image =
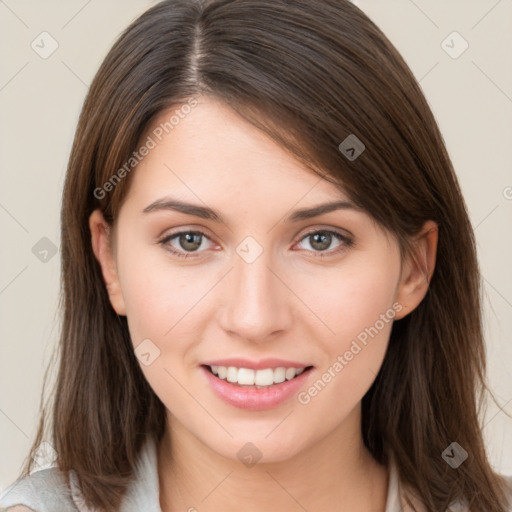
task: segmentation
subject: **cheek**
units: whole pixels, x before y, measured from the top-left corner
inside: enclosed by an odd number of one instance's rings
[[[190,404],[190,397],[182,385],[188,381],[190,367],[189,362],[191,350],[196,345],[197,314],[200,310],[198,299],[212,286],[199,280],[190,278],[193,271],[185,271],[171,264],[156,251],[140,249],[124,252],[130,256],[119,262],[119,272],[123,294],[126,306],[126,313],[131,339],[142,370],[150,386],[166,406],[174,411],[185,411]],[[143,354],[150,354],[144,360]]]
[[[355,406],[369,388],[379,370],[385,355],[394,318],[399,309],[396,305],[394,298],[399,275],[399,260],[396,254],[380,260],[374,258],[341,268],[315,277],[315,286],[305,278],[301,292],[306,299],[308,305],[322,323],[315,321],[318,327],[317,336],[320,350],[324,355],[313,387],[305,390],[299,401],[304,404],[315,401],[317,407],[329,408],[335,403],[344,405],[336,408],[340,415]]]
[[[346,342],[372,326],[391,308],[394,302],[399,274],[399,261],[392,255],[380,260],[369,256],[341,264],[337,267],[326,268],[313,272],[299,274],[294,280],[294,290],[315,315],[318,319],[323,339],[334,348],[341,350]],[[382,329],[380,322],[378,326]]]
[[[132,250],[128,248],[129,240],[127,240],[125,250],[129,256],[119,262],[119,271],[121,286],[126,307],[127,317],[134,346],[138,343],[139,339],[152,338],[159,340],[165,340],[171,336],[171,331],[174,327],[198,301],[202,289],[207,290],[207,282],[203,287],[192,270],[186,270],[170,263],[163,256],[158,248]],[[131,247],[136,247],[135,242]]]

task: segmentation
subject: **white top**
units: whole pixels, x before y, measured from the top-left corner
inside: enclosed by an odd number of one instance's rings
[[[16,505],[24,505],[36,512],[96,512],[84,505],[74,472],[69,472],[69,481],[65,480],[55,468],[41,470],[15,482],[2,492],[0,496],[0,507],[12,507]],[[124,498],[119,512],[162,512],[159,503],[159,484],[157,468],[157,454],[156,443],[150,437],[141,451],[135,471],[135,478]],[[403,494],[397,478],[396,465],[391,461],[386,505],[385,512],[406,512],[410,511],[403,498]],[[461,512],[467,509],[459,503],[450,507],[447,512]],[[418,512],[426,510],[416,501],[412,501]],[[512,501],[512,475],[508,479],[510,494]]]

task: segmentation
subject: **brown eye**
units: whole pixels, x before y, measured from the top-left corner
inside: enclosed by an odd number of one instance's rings
[[[159,242],[164,248],[174,255],[185,258],[189,257],[198,256],[204,251],[199,250],[205,240],[209,240],[205,233],[197,231],[183,231],[166,236],[161,240]]]
[[[332,235],[328,233],[324,232],[319,232],[309,236],[310,240],[310,245],[316,250],[322,251],[329,248],[331,244],[332,240]]]
[[[353,241],[347,236],[337,232],[328,230],[319,230],[308,233],[302,237],[299,243],[307,240],[309,247],[304,247],[305,249],[315,253],[326,253],[326,255],[334,254],[343,250],[353,244]],[[325,254],[319,254],[319,256],[323,256]]]
[[[178,242],[181,248],[187,251],[196,251],[200,247],[202,240],[202,234],[198,233],[193,233],[192,232],[188,233],[178,234]]]

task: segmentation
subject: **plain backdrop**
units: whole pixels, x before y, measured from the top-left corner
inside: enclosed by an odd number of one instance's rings
[[[0,282],[0,491],[16,478],[35,434],[44,372],[58,338],[59,318],[57,311],[60,264],[59,210],[66,165],[80,109],[92,77],[117,36],[133,19],[156,2],[140,0],[109,1],[89,0],[0,0],[1,68],[0,73],[0,167],[1,177],[0,200],[1,249]],[[355,1],[395,44],[417,77],[437,119],[460,180],[476,234],[486,294],[485,305],[489,381],[500,407],[491,402],[485,419],[484,433],[491,462],[501,473],[512,474],[512,421],[504,411],[512,415],[512,103],[512,0],[361,0]]]

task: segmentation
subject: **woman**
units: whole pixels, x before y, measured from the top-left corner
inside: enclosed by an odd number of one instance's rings
[[[435,120],[413,75],[387,38],[360,10],[346,1],[224,0],[197,1],[174,0],[159,3],[133,23],[108,53],[88,93],[76,133],[63,193],[62,242],[63,322],[60,369],[51,414],[44,411],[31,459],[49,429],[57,465],[28,476],[33,464],[28,463],[22,478],[3,493],[0,504],[13,510],[204,511],[330,510],[371,512],[469,510],[473,512],[510,511],[512,482],[495,473],[486,458],[478,410],[486,387],[478,268],[473,234],[454,171]]]

